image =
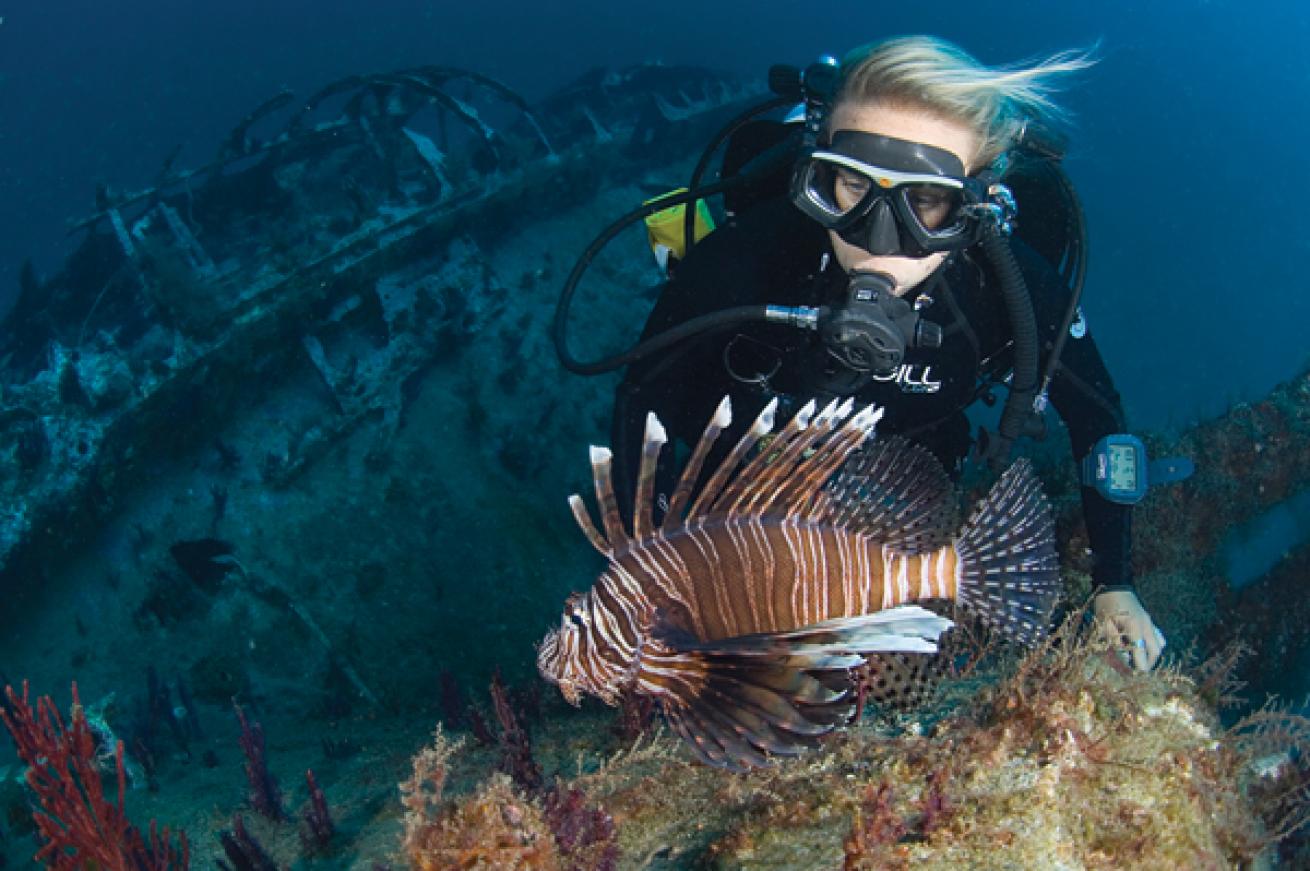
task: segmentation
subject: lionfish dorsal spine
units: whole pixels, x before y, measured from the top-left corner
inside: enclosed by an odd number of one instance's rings
[[[836,443],[832,434],[837,427],[849,415],[852,403],[849,399],[839,404],[835,399],[822,409],[805,430],[783,447],[775,461],[769,467],[770,477],[761,483],[761,491],[768,501],[754,507],[756,511],[768,511],[789,516],[798,516],[811,496],[820,490],[830,476],[827,465],[821,465],[824,458],[836,454],[839,465],[850,449],[833,450],[842,446]]]
[[[692,491],[708,454],[723,430],[731,424],[732,418],[731,402],[729,396],[724,396],[695,447],[676,485],[663,521],[663,527],[668,528],[681,522]]]
[[[742,469],[732,486],[714,505],[713,512],[731,515],[759,516],[767,514],[795,519],[819,520],[831,509],[828,500],[819,497],[828,481],[857,448],[872,434],[882,412],[871,405],[852,415],[854,403],[848,399],[842,402],[832,401],[815,415],[814,404],[807,404],[773,440]]]
[[[826,484],[857,448],[872,437],[884,413],[884,409],[869,405],[847,418],[842,426],[827,442],[830,449],[816,458],[804,475],[797,476],[785,491],[779,494],[779,498],[795,501],[795,510],[800,510],[804,502]],[[832,509],[829,500],[811,500],[807,519],[814,520]],[[852,406],[844,402],[842,408],[848,415]]]
[[[590,543],[598,552],[607,557],[612,556],[612,550],[591,519],[582,497],[577,494],[571,494],[568,499],[571,510],[576,522]]]
[[[716,513],[735,515],[747,513],[751,510],[751,503],[757,501],[761,494],[767,493],[769,483],[777,474],[779,467],[785,463],[788,454],[787,447],[800,434],[806,431],[814,415],[816,404],[813,399],[802,406],[762,450],[749,460],[728,486],[719,495],[711,509]]]
[[[654,532],[652,517],[655,481],[660,452],[667,441],[667,432],[654,413],[650,412],[647,416],[635,498],[633,506],[633,538],[638,541],[644,540]]]
[[[729,454],[713,473],[688,512],[687,519],[709,513],[732,473],[761,438],[772,431],[779,401],[775,397],[765,406],[749,429],[732,449]]]
[[[632,541],[623,524],[612,482],[612,453],[608,448],[591,446],[590,454],[596,498],[600,511],[605,534],[611,549],[616,552],[626,550]]]
[[[779,467],[768,490],[769,509],[790,516],[799,516],[809,498],[821,489],[829,476],[824,459],[835,453],[843,460],[849,450],[833,450],[841,447],[835,440],[840,434],[838,427],[849,413],[849,405],[833,401],[821,411],[806,431],[793,441],[779,458]]]

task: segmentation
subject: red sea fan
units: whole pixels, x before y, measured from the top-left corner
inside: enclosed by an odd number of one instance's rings
[[[70,721],[66,727],[54,702],[47,696],[39,698],[35,711],[29,702],[26,681],[21,697],[6,686],[7,703],[0,715],[13,737],[22,760],[29,766],[26,778],[40,805],[33,816],[45,844],[34,857],[36,862],[64,871],[92,867],[113,871],[170,871],[189,867],[189,852],[185,835],[180,833],[175,851],[168,828],[158,833],[152,820],[148,841],[123,812],[126,783],[122,742],[117,742],[113,753],[118,789],[117,805],[106,799],[101,778],[98,741],[86,718],[78,694],[77,685],[73,682]]]

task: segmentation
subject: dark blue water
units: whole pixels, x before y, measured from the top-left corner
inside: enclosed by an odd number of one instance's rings
[[[987,62],[1000,63],[1101,41],[1102,63],[1065,97],[1081,121],[1070,164],[1087,202],[1094,247],[1086,309],[1137,426],[1181,424],[1266,389],[1305,363],[1309,347],[1301,331],[1310,311],[1301,264],[1310,249],[1304,152],[1308,129],[1310,11],[1293,2],[1111,2],[1071,11],[1063,4],[982,2],[797,4],[780,0],[704,4],[681,0],[625,5],[595,0],[558,4],[425,2],[410,0],[365,5],[344,0],[186,3],[146,0],[109,4],[87,0],[26,0],[0,9],[0,307],[12,300],[22,259],[31,256],[41,272],[53,271],[66,249],[65,220],[90,212],[98,180],[123,190],[146,186],[175,144],[184,146],[177,165],[194,166],[209,158],[226,132],[255,105],[285,87],[302,94],[342,76],[428,62],[461,66],[493,75],[533,99],[593,66],[660,60],[763,74],[770,62],[803,63],[826,51],[839,54],[858,42],[900,32],[932,32],[957,41]]]

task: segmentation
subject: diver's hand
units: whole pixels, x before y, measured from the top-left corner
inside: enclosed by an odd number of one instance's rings
[[[1126,654],[1130,655],[1133,666],[1140,671],[1149,671],[1157,662],[1165,645],[1164,636],[1155,625],[1134,592],[1127,590],[1113,590],[1098,594],[1092,603],[1097,627],[1115,645],[1122,645]]]

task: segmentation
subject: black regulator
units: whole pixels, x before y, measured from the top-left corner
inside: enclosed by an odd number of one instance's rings
[[[903,298],[894,294],[894,279],[881,272],[856,272],[851,275],[844,299],[840,305],[820,311],[817,321],[818,332],[829,353],[849,369],[862,375],[889,376],[902,365],[907,350],[913,348],[936,349],[942,345],[942,326],[923,318],[918,310]]]

